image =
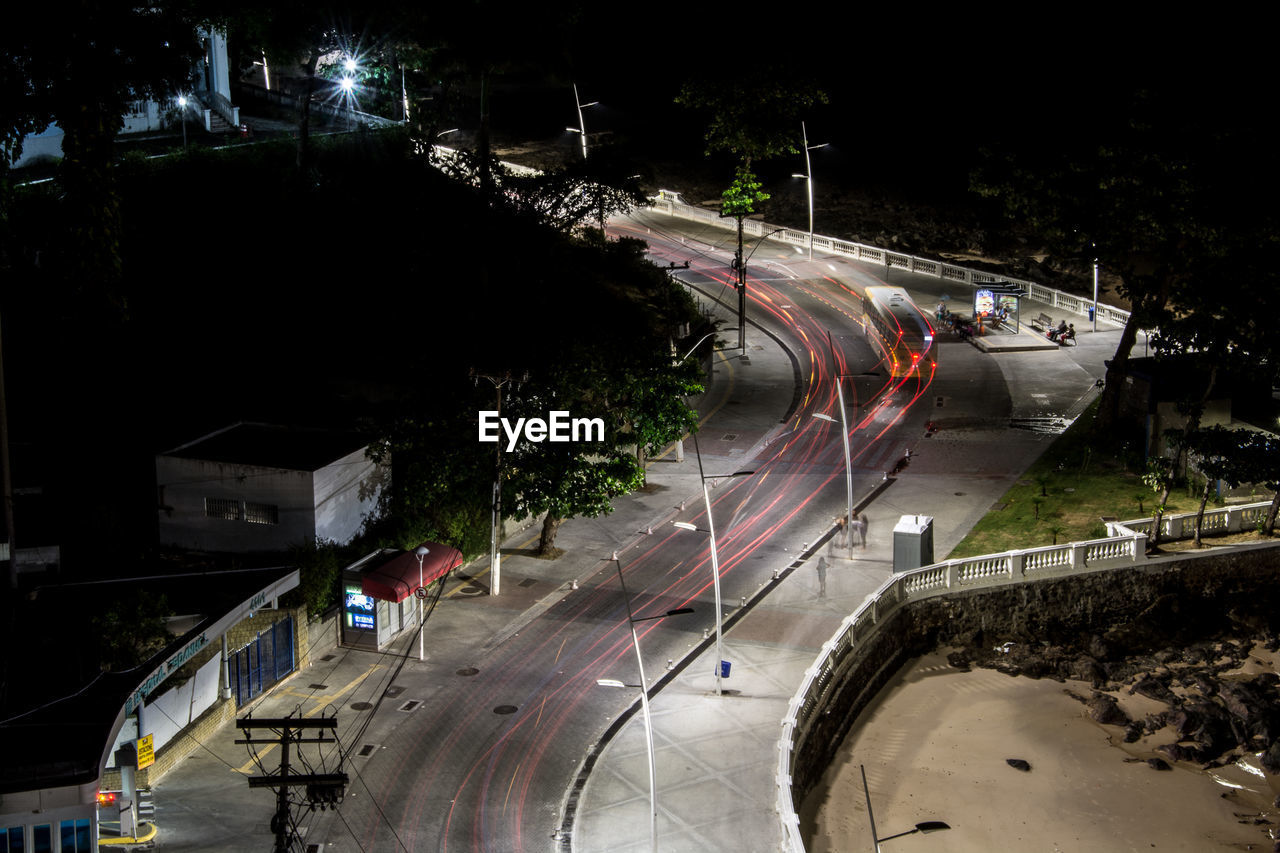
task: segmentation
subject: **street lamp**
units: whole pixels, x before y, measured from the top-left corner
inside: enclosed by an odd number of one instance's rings
[[[496,597],[500,592],[500,571],[499,530],[501,522],[501,492],[502,470],[501,464],[502,442],[495,442],[495,471],[492,498],[490,556],[491,575],[492,579],[490,594]],[[493,384],[496,394],[496,417],[500,417],[502,405],[502,388],[514,381],[510,371],[500,375],[491,375],[480,372],[473,368],[471,374],[477,383],[482,377]],[[517,388],[521,380],[515,380]]]
[[[827,147],[828,143],[810,145],[807,140],[807,128],[802,120],[802,132],[803,146],[805,155],[806,171],[803,175],[793,173],[792,178],[802,178],[806,181],[808,202],[809,232],[809,260],[813,260],[814,221],[813,204],[813,187],[811,165],[809,151]]]
[[[1095,334],[1097,330],[1098,287],[1098,271],[1099,267],[1096,252],[1096,244],[1090,243],[1095,253],[1093,258],[1092,269],[1093,297],[1092,324],[1092,330]]]
[[[579,122],[577,127],[566,127],[567,131],[574,132],[581,135],[581,145],[583,160],[586,161],[588,154],[588,147],[587,134],[582,109],[596,105],[598,101],[589,102],[584,104],[580,100],[575,82],[573,88]]]
[[[704,531],[689,522],[673,521],[673,526],[682,529],[709,533],[711,559],[713,574],[716,615],[716,662],[715,666],[716,684],[716,695],[722,695],[723,662],[723,645],[722,632],[723,612],[721,600],[720,577],[717,545],[707,482],[710,479],[733,478],[755,474],[754,470],[742,471],[716,478],[709,478],[704,474],[696,432],[694,433],[695,451],[698,457],[700,478],[702,482],[708,525],[708,529]]]
[[[846,409],[843,394],[843,379],[870,378],[880,377],[880,373],[866,372],[859,374],[845,374],[837,372],[835,377],[842,433],[846,472],[847,511],[846,518],[846,536],[848,544],[849,559],[853,559],[853,538],[852,533],[853,511],[853,492],[851,458],[851,449]],[[832,354],[833,366],[838,372],[838,364],[830,331],[828,331],[829,348]],[[834,423],[835,419],[823,413],[813,413],[812,417]],[[855,385],[855,408],[857,408],[857,394]]]
[[[614,562],[619,578],[626,604],[633,648],[636,656],[640,677],[640,685],[629,685],[614,679],[597,679],[598,686],[618,688],[639,687],[646,738],[650,794],[650,832],[652,853],[657,853],[657,824],[656,763],[647,683],[645,677],[638,637],[635,627],[637,622],[651,621],[682,614],[694,612],[692,608],[678,608],[659,615],[639,618],[634,617],[629,596],[626,589],[620,562],[615,558]]]
[[[429,553],[429,549],[420,545],[415,551],[419,567],[419,584],[415,594],[418,600],[419,622],[419,656],[420,662],[424,660],[424,624],[423,603],[425,596],[419,592],[423,587],[423,561],[425,556]]]
[[[182,116],[183,138],[183,148],[187,148],[187,132],[186,109],[188,102],[186,96],[179,96],[178,102]]]
[[[896,838],[915,833],[928,834],[934,832],[948,830],[952,827],[942,821],[928,821],[917,823],[913,829],[882,838],[877,837],[869,792],[867,785],[864,766],[860,765],[866,799],[875,852],[880,853],[880,843]]]
[[[685,355],[677,359],[672,364],[677,367],[690,357],[698,347],[708,339],[718,334],[718,331],[713,331],[700,338],[698,342],[693,345]],[[677,439],[676,450],[676,462],[684,462],[684,452],[683,435]],[[672,348],[674,351],[674,344]]]

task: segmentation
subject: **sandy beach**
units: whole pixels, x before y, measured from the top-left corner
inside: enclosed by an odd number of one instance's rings
[[[942,652],[909,661],[861,716],[824,777],[798,809],[809,853],[874,851],[859,766],[865,766],[878,835],[883,839],[928,820],[943,820],[953,828],[937,834],[905,836],[884,842],[884,851],[948,851],[952,853],[1116,851],[1271,851],[1274,844],[1270,830],[1280,837],[1280,818],[1273,806],[1280,780],[1264,778],[1255,756],[1210,772],[1183,763],[1163,772],[1147,765],[1155,747],[1177,739],[1168,727],[1130,744],[1123,744],[1121,727],[1100,725],[1086,717],[1085,706],[1063,691],[1090,696],[1089,684],[1010,676],[982,668],[967,673],[950,668]],[[1113,693],[1132,719],[1165,710],[1162,704],[1142,696]],[[1005,763],[1010,757],[1028,761],[1032,769],[1025,773]],[[1270,825],[1253,822],[1261,815]]]

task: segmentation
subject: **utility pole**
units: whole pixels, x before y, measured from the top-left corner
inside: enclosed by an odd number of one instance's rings
[[[317,737],[307,738],[302,736],[306,729],[336,729],[336,715],[314,719],[290,716],[283,718],[248,718],[236,720],[236,729],[249,730],[245,739],[235,740],[236,744],[259,745],[278,745],[282,751],[278,773],[248,778],[250,788],[272,788],[277,790],[277,810],[271,821],[271,827],[276,836],[274,853],[291,853],[293,839],[293,821],[290,811],[289,794],[290,788],[305,787],[307,802],[311,808],[334,808],[342,802],[349,779],[345,772],[318,774],[295,774],[290,772],[290,746],[305,744],[337,744],[336,736],[325,737],[323,730]],[[274,737],[254,739],[253,729],[269,729]]]
[[[491,575],[492,579],[490,594],[496,596],[500,594],[500,533],[501,521],[502,443],[500,439],[495,446],[495,470],[492,497],[491,540],[490,555]],[[502,402],[502,388],[513,382],[510,370],[501,375],[487,374],[472,368],[470,374],[478,382],[482,378],[491,382],[495,387],[497,416],[501,418]]]

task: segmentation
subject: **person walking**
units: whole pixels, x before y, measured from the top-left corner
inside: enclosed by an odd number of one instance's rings
[[[825,556],[820,556],[816,568],[819,584],[819,589],[818,598],[825,598],[826,594],[826,588],[827,566]]]

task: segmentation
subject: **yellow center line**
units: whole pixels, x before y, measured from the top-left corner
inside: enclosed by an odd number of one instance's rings
[[[373,664],[366,671],[332,694],[313,697],[317,703],[315,707],[303,715],[304,718],[312,717],[319,713],[343,695],[351,691],[376,671],[383,668],[383,664]],[[259,759],[278,747],[278,743],[268,743],[264,741],[265,747],[258,753],[256,758],[252,758],[240,767],[236,768],[236,772],[247,775],[255,770]]]

